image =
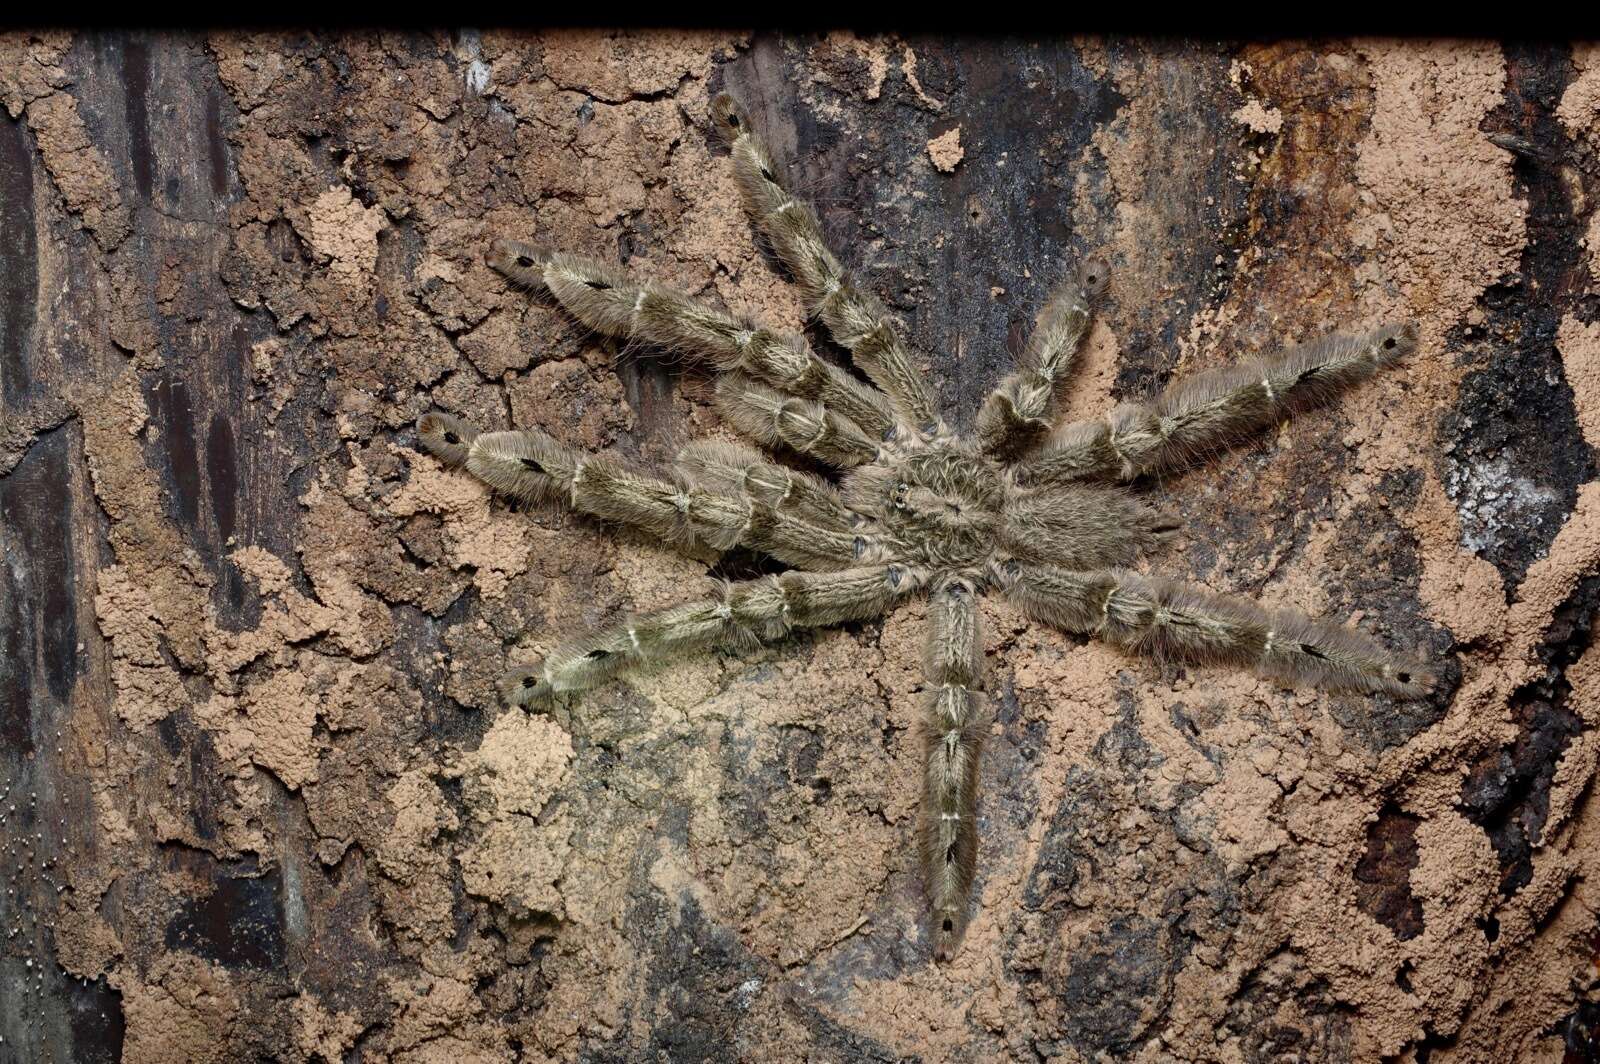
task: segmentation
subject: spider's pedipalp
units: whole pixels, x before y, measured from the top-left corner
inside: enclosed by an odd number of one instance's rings
[[[979,441],[986,454],[1005,460],[1022,455],[1042,441],[1052,427],[1057,401],[1091,323],[1091,300],[1105,289],[1109,270],[1102,260],[1092,259],[1073,270],[1067,279],[1059,284],[1040,313],[1017,370],[1005,378],[987,397],[976,420]]]
[[[857,364],[892,400],[909,427],[929,430],[942,423],[932,393],[878,298],[861,287],[855,276],[843,267],[824,239],[819,219],[811,206],[797,198],[781,179],[769,153],[754,132],[745,109],[725,93],[712,100],[712,119],[729,146],[744,207],[803,293],[809,311],[821,319],[837,341],[850,350]]]
[[[1143,474],[1183,469],[1287,418],[1324,404],[1399,361],[1416,348],[1417,334],[1413,325],[1384,327],[1359,336],[1332,336],[1304,344],[1277,358],[1208,371],[1175,381],[1151,402],[1122,404],[1105,420],[1077,422],[1061,427],[1041,452],[1020,464],[1019,475],[1029,483],[1062,482],[1085,478],[1131,480]]]
[[[997,568],[997,576],[1008,597],[1033,618],[1068,631],[1090,634],[1118,646],[1165,660],[1245,667],[1287,683],[1415,698],[1425,695],[1435,682],[1433,669],[1400,659],[1358,632],[1288,610],[1267,610],[1246,599],[1219,595],[1192,585],[1122,570],[1070,571],[1049,566],[1018,563]]]
[[[715,596],[640,614],[558,646],[542,662],[512,670],[503,677],[499,689],[509,703],[527,707],[557,694],[594,687],[626,670],[688,652],[715,647],[745,648],[757,642],[779,638],[795,628],[827,626],[881,616],[922,586],[922,575],[901,565],[856,567],[833,573],[788,572],[751,581],[728,584]]]
[[[952,959],[966,927],[976,858],[976,796],[981,749],[987,723],[983,718],[981,631],[974,584],[956,577],[936,586],[929,600],[929,628],[925,667],[928,689],[923,729],[925,762],[924,793],[920,818],[920,852],[931,911],[935,958],[943,962]]]

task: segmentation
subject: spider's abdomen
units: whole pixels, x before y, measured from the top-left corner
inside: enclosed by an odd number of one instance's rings
[[[1117,487],[1077,484],[1039,489],[1015,489],[1006,504],[996,546],[1008,556],[1078,570],[1129,565],[1175,531],[1178,523],[1124,490]]]

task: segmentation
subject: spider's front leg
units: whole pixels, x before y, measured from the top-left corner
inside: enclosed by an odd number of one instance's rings
[[[896,418],[886,396],[811,351],[802,337],[782,335],[719,311],[674,290],[654,284],[634,282],[622,271],[579,256],[558,254],[511,240],[496,240],[487,258],[491,266],[518,284],[549,294],[574,318],[602,335],[660,347],[702,361],[726,376],[718,390],[719,404],[736,412],[745,406],[744,394],[753,387],[779,396],[789,407],[775,422],[780,442],[844,468],[870,461],[876,452],[876,442],[893,427]]]
[[[976,794],[980,758],[986,722],[983,718],[981,630],[974,586],[963,578],[949,578],[932,591],[929,607],[930,628],[925,669],[928,685],[924,740],[926,764],[920,833],[923,873],[932,913],[935,958],[942,962],[952,959],[966,927],[976,858]]]
[[[1437,682],[1430,667],[1400,659],[1358,632],[1288,610],[1267,610],[1243,598],[1219,595],[1193,585],[1123,570],[1074,571],[1012,560],[995,567],[995,577],[1008,597],[1033,618],[1070,632],[1089,634],[1118,646],[1167,660],[1244,667],[1289,683],[1414,698],[1423,697]]]
[[[1107,419],[1076,422],[1059,428],[1041,452],[1019,465],[1019,474],[1027,483],[1058,483],[1087,478],[1129,481],[1143,474],[1183,469],[1291,416],[1325,404],[1408,355],[1416,346],[1416,332],[1412,326],[1385,327],[1361,336],[1335,336],[1308,343],[1279,357],[1210,371],[1176,381],[1151,402],[1119,405]]]
[[[881,616],[923,585],[921,573],[904,565],[860,567],[832,573],[788,572],[751,581],[728,584],[712,597],[641,614],[558,647],[541,662],[511,671],[501,680],[500,691],[509,703],[526,707],[558,694],[591,688],[633,667],[712,647],[747,648],[765,640],[777,639],[796,628],[827,626]]]
[[[781,180],[769,152],[755,134],[746,111],[732,97],[722,93],[712,101],[712,117],[730,148],[745,209],[801,289],[810,312],[822,320],[836,340],[850,350],[859,367],[892,398],[900,415],[911,427],[926,430],[937,426],[940,418],[933,395],[881,303],[843,266],[825,242],[818,217],[810,205],[796,198]]]

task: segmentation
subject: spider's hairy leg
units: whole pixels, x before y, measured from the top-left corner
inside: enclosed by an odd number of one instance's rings
[[[822,320],[836,340],[850,350],[860,368],[892,398],[901,416],[913,428],[928,430],[939,425],[938,410],[932,393],[878,298],[862,288],[857,278],[844,268],[825,242],[818,217],[810,205],[796,198],[781,180],[771,156],[755,134],[745,109],[724,93],[712,101],[712,119],[729,145],[744,207],[801,289],[809,310]]]
[[[1205,372],[1173,382],[1154,401],[1121,405],[1105,420],[1077,422],[1061,427],[1040,452],[1019,465],[1020,476],[1029,483],[1061,482],[1085,478],[1131,480],[1143,474],[1183,469],[1289,417],[1327,403],[1413,352],[1418,338],[1412,325],[1383,327],[1360,336],[1334,336],[1307,343],[1275,358]]]
[[[995,576],[1009,598],[1033,618],[1067,631],[1090,634],[1121,647],[1163,659],[1248,668],[1288,683],[1416,698],[1424,696],[1436,683],[1434,671],[1423,664],[1400,659],[1357,631],[1288,610],[1266,609],[1246,599],[1221,595],[1181,582],[1119,570],[1076,571],[1012,561],[996,566]]]
[[[873,537],[842,527],[814,522],[804,513],[775,508],[753,497],[710,490],[685,478],[676,483],[633,470],[611,457],[590,455],[565,446],[537,430],[476,433],[462,421],[432,413],[419,421],[419,439],[433,453],[454,455],[456,447],[444,440],[444,431],[472,442],[466,447],[465,468],[497,492],[531,502],[568,504],[578,512],[638,528],[668,543],[705,546],[722,551],[741,544],[761,550],[786,563],[821,570],[843,569],[883,559],[886,551]]]
[[[1052,564],[1076,570],[1129,565],[1168,539],[1179,529],[1178,520],[1119,486],[1071,483],[1037,488],[1014,488],[1007,494],[998,539],[1000,550],[1020,560]]]
[[[928,686],[925,725],[925,776],[920,831],[920,844],[923,872],[931,909],[935,958],[943,962],[952,959],[966,927],[976,856],[976,793],[980,757],[986,722],[983,717],[981,633],[974,586],[963,578],[946,579],[930,596],[929,615],[930,625],[925,670]]]
[[[984,452],[1000,460],[1011,460],[1039,444],[1053,425],[1057,400],[1090,327],[1092,300],[1104,290],[1109,269],[1102,261],[1092,259],[1081,265],[1055,289],[1039,316],[1017,370],[1008,376],[988,395],[976,420],[979,440]]]
[[[623,621],[560,646],[539,663],[511,671],[502,678],[499,689],[508,703],[528,707],[561,693],[593,687],[630,668],[711,647],[747,648],[765,640],[777,639],[796,628],[823,627],[881,616],[922,586],[922,575],[903,565],[857,567],[833,573],[791,572],[723,586],[715,596],[632,616]]]
[[[743,374],[731,373],[718,378],[715,395],[718,410],[736,429],[767,447],[785,446],[839,468],[850,468],[872,462],[878,455],[879,447],[859,425],[817,402],[801,399],[767,387]]]
[[[818,357],[799,336],[783,335],[717,310],[682,293],[660,285],[633,282],[623,271],[580,256],[552,253],[532,245],[503,239],[494,242],[486,259],[492,267],[521,286],[547,293],[578,321],[605,336],[661,347],[704,363],[721,372],[741,372],[799,398],[820,402],[871,432],[882,434],[894,426],[894,413],[887,397],[842,369]]]
[[[742,444],[718,440],[699,440],[686,445],[677,456],[674,466],[685,478],[710,490],[744,495],[775,510],[789,510],[823,527],[842,531],[856,526],[860,518],[846,507],[838,490],[817,476],[771,462],[762,452]]]

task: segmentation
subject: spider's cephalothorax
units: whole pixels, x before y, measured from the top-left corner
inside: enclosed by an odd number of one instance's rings
[[[941,439],[929,444],[919,443],[899,456],[886,456],[847,475],[841,489],[845,504],[860,513],[876,516],[897,554],[931,570],[977,571],[982,569],[1004,520],[1005,491],[1000,468],[955,439]]]
[[[713,102],[712,117],[728,142],[745,207],[820,319],[871,383],[816,355],[801,336],[781,334],[594,261],[505,240],[493,243],[488,261],[516,284],[551,295],[568,313],[603,335],[688,355],[718,373],[717,407],[732,426],[766,447],[794,452],[841,471],[838,483],[790,467],[745,444],[701,440],[683,449],[669,479],[566,447],[537,430],[482,433],[448,414],[430,413],[419,421],[419,439],[440,460],[464,467],[499,492],[639,528],[675,544],[718,550],[749,546],[793,567],[775,576],[721,585],[708,597],[633,617],[556,647],[539,662],[508,673],[500,688],[509,702],[526,707],[590,687],[644,662],[719,646],[742,647],[792,631],[878,617],[915,595],[926,595],[929,613],[921,847],[936,957],[952,956],[966,926],[976,854],[975,787],[985,720],[977,595],[995,589],[1038,621],[1169,659],[1250,668],[1285,681],[1417,697],[1433,686],[1431,670],[1398,659],[1353,630],[1129,569],[1177,526],[1130,487],[1149,474],[1174,471],[1341,393],[1406,355],[1416,344],[1408,327],[1321,339],[1279,355],[1177,381],[1148,402],[1121,404],[1106,417],[1056,425],[1057,400],[1090,322],[1090,303],[1106,282],[1106,268],[1093,260],[1068,276],[1044,307],[1020,365],[984,402],[972,440],[948,430],[920,371],[881,304],[844,269],[823,240],[815,212],[788,191],[741,109],[724,95]]]

